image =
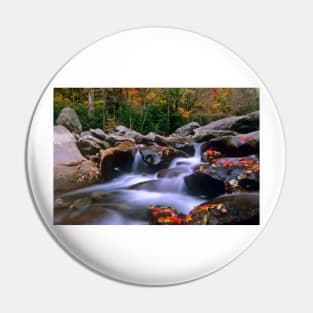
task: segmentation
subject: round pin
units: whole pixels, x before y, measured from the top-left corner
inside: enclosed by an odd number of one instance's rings
[[[28,179],[34,202],[46,227],[63,249],[80,262],[96,272],[111,278],[134,284],[157,285],[176,284],[196,279],[220,269],[240,255],[254,240],[266,225],[278,200],[284,173],[285,150],[282,129],[277,111],[268,92],[256,74],[233,52],[212,40],[192,32],[166,28],[143,28],[121,32],[98,41],[80,52],[68,61],[52,79],[41,96],[32,119],[28,137],[27,156]]]

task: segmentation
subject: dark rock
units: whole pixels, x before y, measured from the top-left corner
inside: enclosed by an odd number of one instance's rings
[[[57,126],[58,125],[61,125],[65,127],[70,131],[76,133],[80,133],[82,130],[82,126],[78,117],[76,113],[73,109],[69,107],[64,107],[66,108],[63,108],[58,117],[56,121]]]
[[[225,186],[227,192],[248,191],[255,191],[259,190],[259,161],[255,155],[251,155],[253,156],[238,158],[223,158],[212,160],[211,163],[206,164],[202,164],[195,168],[195,171],[209,176],[224,182]]]
[[[156,169],[160,169],[165,168],[170,164],[172,160],[178,157],[188,157],[188,155],[184,152],[171,147],[165,146],[158,147],[156,146],[149,146],[140,149],[140,153],[144,161],[145,162],[150,166]]]
[[[259,131],[255,131],[247,134],[234,136],[227,136],[210,140],[208,145],[211,149],[216,150],[221,152],[223,156],[232,156],[236,157],[243,156],[247,156],[253,154],[259,154]]]
[[[163,169],[158,172],[157,177],[160,178],[174,178],[180,176],[182,174],[190,172],[188,171],[190,170],[186,167],[176,167],[178,168],[167,169]]]
[[[103,180],[106,181],[118,176],[124,171],[130,171],[132,163],[136,150],[135,144],[129,141],[125,141],[116,147],[109,148],[104,150],[100,150],[100,166]]]
[[[222,194],[225,193],[225,189],[224,182],[220,180],[214,178],[207,174],[205,174],[200,172],[196,172],[190,175],[189,175],[184,178],[188,191],[190,194],[200,196],[204,196],[208,198],[212,198]]]
[[[185,218],[186,224],[207,224],[212,225],[235,224],[250,224],[252,225],[259,224],[259,193],[238,193],[240,194],[224,195],[216,198],[207,202],[201,204],[193,209]]]
[[[191,122],[191,123],[184,125],[176,130],[174,133],[174,135],[182,136],[186,136],[191,135],[193,134],[193,130],[200,127],[200,124],[196,122]]]
[[[212,139],[217,138],[224,136],[233,136],[237,135],[237,133],[233,131],[227,130],[216,130],[209,128],[206,127],[208,126],[204,126],[194,130],[194,135],[192,138],[193,141],[198,142],[203,142],[208,141]]]
[[[90,129],[90,133],[95,137],[101,140],[105,140],[106,139],[106,135],[104,131],[102,129],[98,128],[96,129]]]
[[[77,144],[79,148],[83,155],[87,157],[88,156],[95,155],[99,152],[102,147],[95,141],[91,139],[89,139],[85,137],[81,137],[78,141]]]

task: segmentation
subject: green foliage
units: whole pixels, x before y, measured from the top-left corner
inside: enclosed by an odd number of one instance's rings
[[[103,119],[105,115],[105,131],[111,130],[118,125],[123,125],[145,134],[149,132],[154,132],[163,135],[168,135],[172,133],[181,126],[190,122],[195,121],[202,125],[229,116],[246,114],[259,109],[259,90],[254,88],[108,88],[104,89],[98,88],[58,88],[54,90],[54,123],[63,108],[68,106],[73,108],[76,112],[80,120],[84,130],[92,128],[103,128]],[[93,96],[91,101],[89,95],[91,89]]]

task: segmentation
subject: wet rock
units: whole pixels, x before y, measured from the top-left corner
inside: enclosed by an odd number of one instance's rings
[[[228,192],[251,191],[255,191],[259,190],[259,162],[258,158],[254,155],[251,156],[238,158],[228,158],[212,159],[210,163],[206,164],[202,164],[196,167],[195,171],[209,176],[224,182],[226,191]]]
[[[138,183],[130,187],[129,188],[129,189],[138,190],[145,190],[155,192],[178,192],[179,186],[178,187],[176,183],[171,180],[164,179],[162,180],[152,180]]]
[[[96,164],[88,160],[81,160],[83,161],[59,165],[54,166],[54,188],[55,194],[62,192],[73,190],[93,184],[100,180],[100,171]]]
[[[224,195],[199,205],[192,210],[185,218],[186,224],[207,224],[212,225],[235,224],[259,224],[259,193],[238,193],[240,194]]]
[[[192,122],[190,123],[185,125],[175,130],[174,135],[182,136],[186,136],[191,135],[193,134],[193,130],[200,127],[200,124],[196,122]]]
[[[259,111],[256,111],[249,114],[243,116],[233,123],[230,129],[239,133],[249,133],[254,131],[259,130]]]
[[[123,136],[115,134],[108,134],[105,139],[109,144],[113,146],[118,145],[123,142],[130,142],[135,143],[135,140],[126,136]]]
[[[103,180],[106,181],[118,176],[124,171],[130,171],[132,162],[136,151],[136,147],[134,143],[129,141],[125,141],[116,147],[109,148],[104,150],[100,150],[100,166]]]
[[[188,173],[189,171],[190,170],[186,167],[176,167],[178,168],[167,169],[163,169],[158,172],[157,177],[160,178],[174,178],[179,176],[185,173]]]
[[[66,164],[72,162],[79,162],[84,159],[79,150],[76,144],[76,140],[74,136],[70,133],[68,129],[63,126],[59,125],[54,127],[54,165],[61,164]]]
[[[147,213],[147,217],[151,225],[179,225],[183,223],[184,218],[185,217],[181,214],[175,209],[171,207],[159,205],[149,205],[148,208]]]
[[[69,107],[64,107],[66,108],[63,108],[58,117],[56,121],[56,125],[61,125],[67,128],[70,132],[79,133],[82,131],[82,126],[78,117],[76,113],[73,109]]]
[[[214,178],[207,174],[199,172],[196,172],[190,175],[186,176],[185,176],[184,180],[187,187],[188,193],[193,194],[191,195],[203,196],[209,198],[213,198],[224,193],[225,193],[225,189],[224,182],[220,180]]]
[[[156,169],[160,169],[165,168],[170,164],[172,160],[178,157],[188,157],[188,155],[184,152],[171,147],[165,146],[148,146],[140,149],[140,153],[144,161],[145,162],[150,166]]]
[[[209,144],[210,149],[219,151],[225,156],[247,156],[253,154],[259,154],[259,131],[255,131],[247,134],[234,136],[226,136],[210,140],[208,146]]]

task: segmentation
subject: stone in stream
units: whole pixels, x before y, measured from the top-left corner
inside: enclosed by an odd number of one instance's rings
[[[90,133],[95,137],[101,140],[105,140],[106,136],[105,132],[102,129],[98,128],[96,129],[90,129]]]
[[[255,131],[247,134],[242,135],[230,136],[226,136],[210,140],[208,144],[203,148],[207,148],[221,152],[223,156],[231,156],[235,157],[244,156],[248,156],[252,154],[259,154],[259,131]]]
[[[186,173],[190,172],[189,171],[188,167],[179,167],[175,168],[167,169],[163,169],[159,171],[158,170],[157,177],[160,178],[174,178]]]
[[[225,158],[213,159],[207,164],[202,164],[196,167],[195,171],[214,178],[224,182],[225,186],[227,192],[248,191],[259,191],[259,161],[255,154],[247,157],[233,158]]]
[[[144,161],[145,162],[150,166],[156,169],[160,169],[167,168],[173,159],[180,157],[188,157],[188,155],[184,152],[171,147],[165,146],[146,146],[148,147],[144,147],[139,150],[142,157]]]
[[[74,109],[70,108],[71,107],[67,107],[63,108],[58,117],[56,121],[56,125],[61,125],[65,127],[70,131],[76,133],[80,133],[82,130],[82,126],[78,117]]]
[[[184,125],[177,129],[176,130],[173,135],[184,136],[193,135],[193,130],[200,127],[200,124],[196,122],[191,122],[191,123]]]
[[[201,196],[209,198],[213,198],[222,194],[225,193],[225,185],[223,181],[214,178],[209,175],[199,172],[195,172],[192,174],[184,177],[185,185],[186,183],[188,193],[193,194],[191,195]]]
[[[124,171],[130,171],[136,150],[136,147],[134,143],[130,141],[126,141],[121,143],[116,147],[109,148],[104,150],[100,150],[100,166],[103,180],[106,181],[118,176]]]
[[[188,214],[185,218],[185,223],[193,225],[198,224],[218,225],[229,224],[250,224],[252,225],[259,224],[259,193],[237,193],[239,194],[225,195],[221,196],[197,206],[192,210]]]

